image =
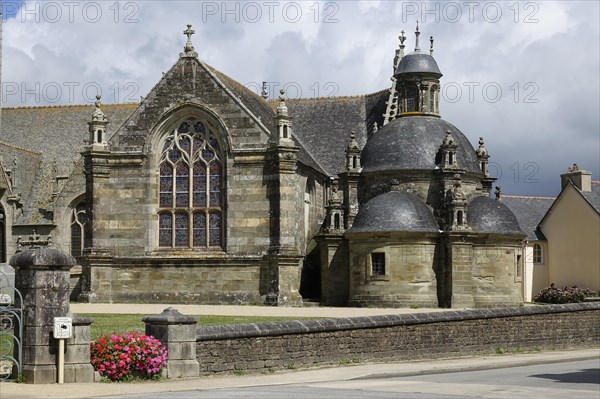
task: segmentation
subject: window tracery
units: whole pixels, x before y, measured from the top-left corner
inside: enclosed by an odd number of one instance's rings
[[[71,223],[70,227],[71,231],[71,254],[75,257],[80,257],[83,253],[85,238],[85,226],[88,221],[88,217],[86,211],[86,206],[84,202],[80,202],[77,206],[73,208],[71,215]]]
[[[223,225],[222,221],[223,207],[223,157],[221,148],[212,128],[205,122],[190,117],[166,137],[162,150],[159,168],[159,247],[165,248],[186,247],[223,248]]]

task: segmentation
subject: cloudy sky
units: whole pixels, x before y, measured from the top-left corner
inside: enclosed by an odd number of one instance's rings
[[[462,130],[475,146],[482,135],[492,156],[491,170],[507,194],[556,196],[560,188],[559,176],[573,162],[592,172],[594,179],[600,179],[600,76],[600,13],[598,1],[312,1],[66,1],[3,1],[2,103],[3,107],[91,103],[99,90],[105,103],[139,101],[176,61],[185,41],[183,31],[189,22],[196,33],[192,39],[201,59],[258,92],[261,81],[268,81],[272,97],[281,87],[286,87],[290,97],[347,96],[374,92],[389,87],[393,57],[401,30],[406,30],[408,51],[414,48],[414,28],[418,19],[421,32],[421,49],[428,50],[430,34],[435,38],[434,55],[444,75],[441,105],[442,116]]]

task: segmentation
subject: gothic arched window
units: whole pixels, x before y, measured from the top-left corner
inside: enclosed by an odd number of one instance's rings
[[[214,133],[207,124],[190,118],[167,136],[162,151],[159,168],[160,175],[159,192],[159,246],[169,248],[180,247],[223,248],[223,161],[222,152]]]
[[[83,255],[84,243],[84,238],[85,226],[87,223],[88,219],[86,211],[86,207],[84,203],[80,203],[72,210],[71,217],[71,254],[76,257]]]

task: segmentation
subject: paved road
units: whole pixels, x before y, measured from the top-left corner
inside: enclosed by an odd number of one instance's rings
[[[276,399],[302,399],[306,398],[339,399],[401,399],[452,399],[463,398],[552,399],[578,398],[600,399],[600,359],[590,360],[478,371],[449,373],[395,378],[373,378],[311,383],[260,386],[235,388],[203,390],[135,395],[114,396],[106,399],[139,399],[143,398],[170,399],[236,399],[243,398]]]

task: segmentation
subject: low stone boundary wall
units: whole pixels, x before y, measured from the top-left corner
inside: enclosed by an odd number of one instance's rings
[[[196,354],[200,367],[200,372],[253,371],[263,371],[280,368],[296,368],[367,361],[394,361],[443,358],[496,353],[497,347],[508,351],[523,350],[548,350],[593,347],[600,346],[600,303],[579,303],[581,304],[547,305],[517,308],[462,310],[426,313],[331,319],[308,320],[199,327],[196,344]]]

